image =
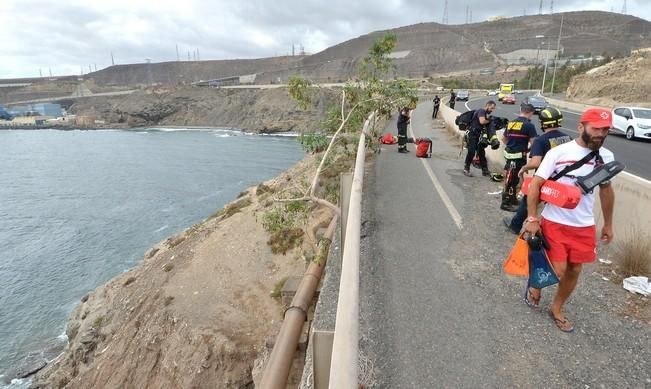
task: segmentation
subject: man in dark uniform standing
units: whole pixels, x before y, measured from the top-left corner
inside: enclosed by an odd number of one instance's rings
[[[468,149],[464,165],[463,174],[471,178],[470,165],[476,153],[479,158],[483,176],[489,176],[490,174],[485,153],[485,148],[479,145],[482,134],[491,123],[489,116],[496,108],[496,103],[490,99],[483,108],[476,110],[470,123],[468,134]]]
[[[432,118],[436,120],[437,116],[439,109],[440,105],[440,101],[441,101],[438,95],[437,94],[433,100],[433,109]]]
[[[535,108],[530,104],[522,104],[519,116],[508,124],[502,139],[505,144],[504,157],[506,161],[505,168],[505,177],[507,177],[502,195],[501,209],[513,212],[516,211],[518,203],[516,192],[519,181],[518,175],[520,170],[527,162],[527,154],[530,145],[537,135],[535,127],[531,122],[531,118],[535,112]]]
[[[453,89],[452,91],[451,89],[450,93],[450,97],[449,104],[450,108],[454,109],[455,108],[456,98],[456,94]]]
[[[410,152],[407,148],[407,130],[411,115],[411,110],[407,107],[403,107],[400,111],[397,124],[398,130],[398,152],[403,153]]]

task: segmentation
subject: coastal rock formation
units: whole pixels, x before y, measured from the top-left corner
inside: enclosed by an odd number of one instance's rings
[[[146,253],[143,262],[135,268],[116,277],[83,298],[71,315],[67,328],[69,343],[61,357],[37,374],[33,381],[33,388],[250,388],[253,383],[252,371],[255,359],[265,347],[265,338],[275,332],[282,318],[282,306],[269,295],[280,280],[303,274],[309,242],[285,254],[273,254],[267,243],[269,236],[262,226],[262,212],[273,203],[271,196],[310,178],[316,167],[314,156],[308,156],[287,172],[266,183],[263,191],[252,188],[241,194],[240,198],[206,220],[160,243]]]
[[[236,128],[251,132],[277,132],[299,130],[314,130],[319,128],[320,118],[324,118],[329,104],[336,104],[339,94],[336,90],[323,89],[308,110],[303,110],[290,98],[287,88],[255,89],[221,89],[202,87],[175,87],[167,88],[157,87],[151,88],[128,95],[94,97],[75,101],[69,111],[80,116],[88,116],[104,121],[106,126],[136,127],[141,126],[198,126]]]

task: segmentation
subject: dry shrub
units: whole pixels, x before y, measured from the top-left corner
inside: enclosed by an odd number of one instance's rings
[[[621,270],[625,276],[651,276],[651,239],[639,226],[634,226],[629,229],[623,240],[616,244],[614,255],[617,262]]]
[[[278,231],[272,233],[268,243],[271,247],[271,249],[274,254],[278,254],[282,253],[284,255],[288,251],[302,244],[304,232],[301,228],[292,228],[290,229],[282,229]]]

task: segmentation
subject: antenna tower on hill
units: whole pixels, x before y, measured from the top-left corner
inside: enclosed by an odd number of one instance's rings
[[[444,10],[443,14],[442,23],[447,25],[448,23],[448,0],[445,0]]]
[[[543,0],[540,0],[539,11],[539,15],[542,15],[543,9]]]
[[[622,10],[621,13],[623,14],[627,14],[627,1],[625,0],[623,2]]]
[[[554,2],[555,1],[551,0],[550,5],[550,14],[553,14],[554,12]]]

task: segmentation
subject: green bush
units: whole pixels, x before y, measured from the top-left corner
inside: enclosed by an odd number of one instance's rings
[[[304,150],[313,154],[320,152],[325,151],[329,143],[329,140],[326,135],[313,133],[309,133],[307,134],[302,134],[298,139]]]

